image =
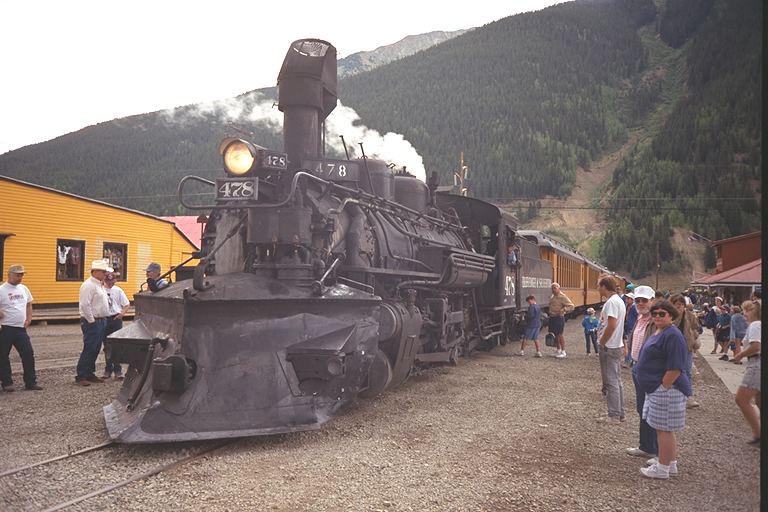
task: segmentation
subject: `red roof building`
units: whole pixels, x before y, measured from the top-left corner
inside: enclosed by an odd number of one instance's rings
[[[729,303],[736,303],[748,298],[752,291],[756,289],[761,289],[762,284],[761,232],[756,232],[716,241],[711,244],[715,250],[717,259],[715,272],[690,282],[692,287],[705,288],[714,293],[725,298]]]
[[[727,271],[756,260],[761,257],[761,231],[751,233],[712,242],[716,255],[716,266],[715,273]]]
[[[200,250],[202,234],[207,219],[203,215],[199,216],[166,216],[161,218],[174,223],[179,230]]]
[[[762,283],[762,258],[756,260],[723,272],[711,274],[698,279],[691,284],[695,286],[706,286],[710,287],[727,286],[753,287]]]

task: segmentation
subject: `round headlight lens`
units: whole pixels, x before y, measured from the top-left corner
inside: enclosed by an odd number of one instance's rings
[[[255,153],[247,143],[241,140],[235,140],[228,145],[223,152],[224,164],[225,168],[229,173],[237,176],[241,176],[251,170],[254,164],[256,157]]]

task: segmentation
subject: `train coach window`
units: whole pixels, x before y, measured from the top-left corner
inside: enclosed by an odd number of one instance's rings
[[[103,257],[110,261],[110,265],[115,271],[118,281],[127,281],[127,244],[109,243],[105,242],[103,246]]]
[[[57,239],[56,270],[56,281],[82,281],[83,277],[85,246],[85,241]]]

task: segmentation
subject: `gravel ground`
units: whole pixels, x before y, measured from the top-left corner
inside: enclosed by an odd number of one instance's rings
[[[745,444],[750,433],[728,390],[699,356],[695,389],[701,408],[688,411],[687,427],[679,437],[679,476],[669,481],[647,480],[638,471],[644,460],[624,454],[624,448],[637,445],[637,419],[630,373],[624,372],[626,423],[611,426],[594,423],[606,410],[601,394],[598,357],[585,355],[578,321],[567,322],[568,359],[555,359],[547,347],[543,359],[511,356],[517,343],[462,359],[458,367],[433,368],[413,377],[396,390],[374,400],[357,402],[319,431],[238,440],[191,463],[74,506],[71,510],[102,510],[112,506],[127,510],[388,510],[478,510],[499,511],[606,510],[759,511],[760,451]],[[74,368],[81,344],[77,324],[31,327],[42,392],[0,393],[0,472],[106,441],[101,409],[117,393],[117,381],[83,388],[74,385]],[[210,446],[206,442],[159,446],[118,446],[0,479],[0,510],[38,510]]]

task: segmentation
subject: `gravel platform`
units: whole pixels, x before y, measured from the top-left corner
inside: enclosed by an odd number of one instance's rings
[[[545,358],[512,356],[516,343],[461,359],[457,367],[435,367],[410,378],[403,386],[376,399],[357,402],[319,431],[237,440],[186,465],[73,506],[67,510],[123,510],[432,511],[616,511],[620,510],[747,511],[760,510],[760,450],[745,444],[751,435],[731,394],[700,356],[696,358],[695,390],[702,407],[688,411],[686,430],[679,435],[679,475],[668,481],[647,480],[638,472],[645,459],[625,455],[625,448],[637,445],[638,423],[630,372],[623,369],[627,421],[617,425],[598,424],[594,420],[607,411],[601,392],[598,357],[586,355],[580,324],[573,320],[566,323],[568,359],[554,359],[553,350],[545,347]],[[74,385],[74,367],[82,344],[77,324],[34,326],[30,329],[43,391],[0,392],[0,472],[107,441],[100,407],[111,401],[121,383],[112,381],[84,388]],[[0,509],[7,511],[39,510],[211,446],[209,442],[178,445],[117,446],[0,479]],[[13,357],[14,371],[21,370],[17,358]],[[18,389],[23,380],[14,374]]]

